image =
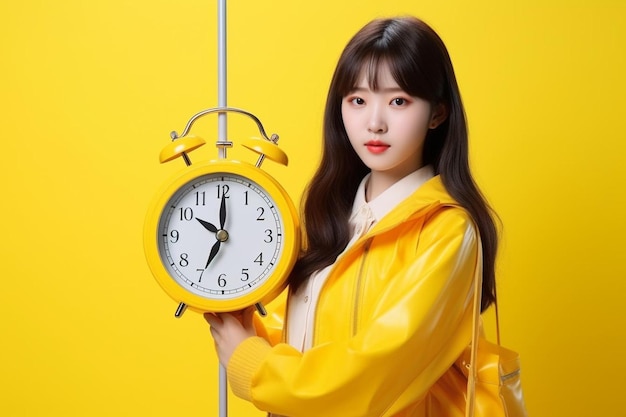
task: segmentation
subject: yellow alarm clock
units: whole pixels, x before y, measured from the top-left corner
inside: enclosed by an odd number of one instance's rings
[[[188,308],[198,312],[223,312],[236,311],[254,305],[262,311],[262,305],[272,300],[285,288],[287,277],[297,258],[300,246],[300,231],[295,207],[284,188],[271,176],[259,167],[266,157],[284,165],[288,163],[287,155],[277,146],[278,135],[267,136],[260,121],[253,115],[241,109],[221,107],[206,110],[193,116],[180,137],[172,131],[172,142],[161,151],[160,159],[162,163],[182,157],[188,166],[159,191],[147,214],[144,230],[144,248],[150,270],[164,291],[179,304],[176,314],[177,318]],[[193,122],[205,114],[234,112],[246,115],[255,121],[263,138],[245,140],[242,145],[260,155],[256,165],[226,158],[191,165],[188,153],[206,143],[203,139],[188,134]],[[217,146],[232,146],[231,142],[218,142]]]

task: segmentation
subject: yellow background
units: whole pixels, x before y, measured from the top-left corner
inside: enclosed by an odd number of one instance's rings
[[[1,187],[0,266],[0,416],[116,416],[217,415],[217,365],[207,327],[199,315],[189,312],[179,321],[172,316],[176,305],[159,288],[144,262],[142,231],[146,210],[157,189],[183,166],[180,160],[161,166],[156,159],[171,130],[180,130],[196,111],[216,105],[216,3],[208,0],[161,1],[47,1],[25,0],[0,3],[0,175]],[[292,162],[288,168],[264,164],[297,200],[318,159],[323,102],[336,59],[349,37],[372,17],[414,13],[433,25],[449,47],[467,107],[475,174],[505,224],[499,269],[503,342],[521,352],[527,405],[532,416],[623,416],[626,296],[625,107],[626,3],[617,0],[581,1],[531,0],[522,2],[472,1],[276,1],[231,1],[229,5],[229,104],[255,112],[270,133],[277,132]],[[236,116],[228,118],[231,139],[254,135],[254,126]],[[231,399],[230,416],[262,416],[242,401]],[[210,141],[216,139],[214,122],[202,121],[193,130]],[[216,155],[209,145],[191,155],[200,161]]]

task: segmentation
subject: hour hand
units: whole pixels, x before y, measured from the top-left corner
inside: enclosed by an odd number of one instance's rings
[[[214,225],[208,222],[203,220],[196,217],[196,220],[205,228],[210,231],[214,233],[216,233],[218,230]]]

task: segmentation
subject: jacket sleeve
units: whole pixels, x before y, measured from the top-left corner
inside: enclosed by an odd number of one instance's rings
[[[359,324],[358,331],[349,339],[321,344],[303,353],[282,342],[272,347],[265,339],[259,337],[247,339],[235,351],[227,367],[233,393],[256,404],[259,409],[289,416],[373,416],[390,415],[425,397],[430,388],[452,364],[471,340],[472,281],[480,265],[477,255],[477,235],[472,222],[462,209],[442,210],[424,225],[415,257],[396,270],[365,321]]]

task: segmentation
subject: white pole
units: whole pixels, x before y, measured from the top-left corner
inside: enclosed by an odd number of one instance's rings
[[[218,3],[218,107],[227,107],[227,59],[226,28],[227,24],[226,17],[226,0],[219,0]],[[218,113],[218,142],[227,142],[227,113]],[[219,146],[219,158],[226,158],[226,146]]]
[[[218,107],[227,107],[227,67],[226,28],[227,24],[226,19],[226,0],[218,0]],[[228,411],[227,377],[225,368],[220,363],[219,370],[219,417],[227,417]],[[227,142],[227,113],[218,113],[218,142]],[[218,146],[219,158],[226,159],[227,150],[226,146]]]

